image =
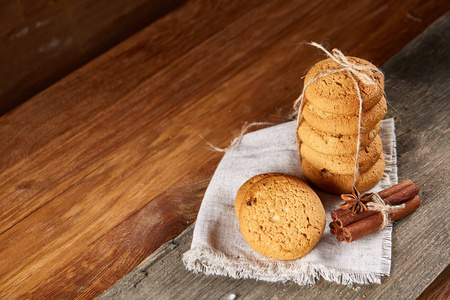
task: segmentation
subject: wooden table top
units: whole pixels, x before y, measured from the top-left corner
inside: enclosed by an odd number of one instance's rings
[[[268,121],[277,123],[285,121],[293,102],[301,91],[302,77],[312,64],[323,58],[314,48],[300,45],[304,41],[315,41],[382,65],[450,8],[449,1],[349,1],[248,1],[190,1],[7,114],[0,118],[0,290],[0,299],[91,298],[105,291],[166,242],[175,237],[195,221],[204,191],[222,155],[209,150],[201,136],[215,145],[224,146],[237,135],[245,122]],[[442,178],[428,188],[444,188],[449,180]],[[418,169],[406,169],[400,178],[413,178]],[[399,148],[407,155],[415,148],[406,143]],[[413,128],[405,128],[401,134],[407,135]],[[430,119],[432,125],[444,120]]]

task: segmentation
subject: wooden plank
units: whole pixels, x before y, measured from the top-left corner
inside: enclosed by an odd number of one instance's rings
[[[440,274],[438,278],[435,279],[417,299],[420,300],[427,300],[450,299],[450,265],[448,265],[444,271]]]
[[[134,1],[120,0],[113,1],[103,0],[94,1],[84,0],[72,0],[52,1],[48,0],[32,1],[14,0],[10,1],[0,1],[0,63],[0,116],[28,99],[87,62],[172,10],[183,3],[183,0],[138,0]]]
[[[179,233],[195,220],[202,194],[221,156],[208,150],[199,134],[218,145],[224,145],[238,133],[244,121],[265,120],[281,122],[300,91],[299,76],[316,60],[321,58],[313,48],[296,50],[298,42],[306,40],[322,41],[326,38],[336,46],[380,63],[384,62],[448,8],[446,0],[431,4],[411,0],[400,3],[396,1],[377,3],[362,1],[344,5],[338,1],[325,7],[319,2],[297,1],[247,1],[240,3],[192,1],[144,30],[0,119],[0,180],[1,184],[0,223],[0,298],[67,298],[95,296],[131,270],[159,246]],[[408,19],[405,14],[411,11],[423,18],[423,23]],[[401,32],[401,36],[392,36],[392,29]],[[272,115],[278,107],[281,114]],[[361,40],[361,34],[369,38]]]
[[[421,187],[422,207],[413,214],[395,223],[393,235],[393,262],[391,276],[384,278],[382,285],[368,285],[341,286],[321,279],[316,285],[300,287],[292,283],[276,283],[258,282],[254,280],[237,280],[220,276],[207,276],[186,271],[181,261],[182,254],[190,248],[194,224],[177,237],[157,250],[132,272],[97,299],[229,299],[230,295],[236,295],[238,299],[352,299],[356,298],[381,299],[413,299],[419,296],[428,286],[450,263],[450,252],[448,247],[450,230],[447,217],[448,173],[450,166],[450,141],[448,117],[450,113],[450,105],[447,100],[450,95],[450,79],[448,75],[450,44],[450,14],[449,12],[421,35],[386,63],[383,67],[387,77],[386,92],[392,106],[388,115],[396,118],[398,161],[400,180],[410,178]],[[448,298],[448,278],[443,272],[444,277],[431,286],[437,288],[443,298]],[[428,292],[428,297],[437,296],[432,292]]]

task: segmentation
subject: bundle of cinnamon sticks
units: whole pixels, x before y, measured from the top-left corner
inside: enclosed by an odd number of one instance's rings
[[[340,208],[331,212],[333,222],[330,223],[330,231],[333,236],[334,234],[339,242],[345,241],[349,243],[365,236],[382,228],[383,226],[383,215],[381,212],[368,210],[353,214],[351,209],[344,209]],[[404,207],[393,212],[389,213],[390,219],[393,222],[409,214],[417,209],[420,205],[420,200],[418,196],[419,187],[410,180],[406,180],[379,192],[378,195],[388,204],[394,206],[404,204]]]

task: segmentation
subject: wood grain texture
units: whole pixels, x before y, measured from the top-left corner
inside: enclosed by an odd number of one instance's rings
[[[297,46],[299,42],[311,40],[326,42],[350,54],[360,56],[381,65],[449,8],[447,1],[428,2],[415,0],[382,2],[362,1],[351,3],[338,1],[325,5],[319,1],[249,1],[243,3],[222,1],[191,1],[70,75],[0,119],[0,294],[0,298],[90,298],[99,294],[129,272],[158,247],[181,232],[195,220],[203,194],[221,155],[208,150],[200,135],[216,145],[224,146],[237,134],[245,121],[283,121],[301,88],[299,79],[309,66],[322,57],[313,48]],[[407,17],[408,13],[421,18],[421,22]]]
[[[441,300],[450,299],[450,264],[446,268],[427,288],[417,299],[420,300]]]
[[[136,0],[132,1],[122,0],[109,1],[105,0],[92,1],[88,0],[62,0],[58,1],[44,0],[13,0],[0,2],[0,66],[0,116],[28,99],[87,62],[167,13],[184,2],[184,0]]]
[[[446,207],[449,189],[446,177],[450,167],[450,141],[448,116],[450,112],[450,106],[447,100],[450,95],[450,78],[446,75],[450,60],[448,56],[450,49],[450,14],[449,12],[424,33],[386,63],[383,67],[388,82],[386,92],[392,106],[389,116],[396,119],[398,162],[400,180],[410,178],[421,187],[422,207],[417,211],[395,223],[393,235],[392,268],[390,277],[385,277],[381,285],[359,285],[343,286],[321,280],[315,286],[298,286],[293,283],[276,283],[258,282],[254,280],[237,280],[222,276],[208,276],[189,272],[184,268],[181,255],[190,248],[194,225],[192,225],[179,236],[157,250],[138,267],[97,299],[228,299],[231,294],[240,299],[414,299],[420,295],[419,299],[448,299],[448,274],[450,259],[450,251],[448,247],[450,231]]]

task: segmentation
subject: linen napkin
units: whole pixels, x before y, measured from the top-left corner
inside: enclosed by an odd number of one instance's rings
[[[239,188],[247,180],[257,174],[273,172],[287,173],[305,179],[302,173],[295,137],[296,120],[247,134],[243,137],[239,145],[226,153],[217,168],[204,195],[195,226],[191,248],[183,256],[183,262],[188,270],[209,274],[230,276],[234,278],[253,278],[272,282],[279,281],[293,281],[300,285],[313,284],[320,276],[327,280],[343,284],[357,283],[361,284],[374,283],[381,283],[381,276],[390,274],[391,258],[391,226],[376,232],[349,244],[345,242],[339,243],[330,233],[328,225],[332,220],[330,214],[342,201],[338,195],[332,195],[315,189],[323,203],[326,213],[327,223],[324,233],[316,247],[304,257],[293,261],[280,261],[265,257],[251,249],[242,236],[234,209],[234,199]],[[381,182],[370,191],[377,192],[397,183],[396,144],[393,119],[382,120],[380,135],[382,140],[386,166]]]

